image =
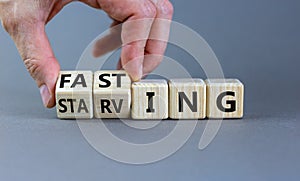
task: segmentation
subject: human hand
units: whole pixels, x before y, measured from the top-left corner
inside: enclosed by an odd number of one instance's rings
[[[121,36],[122,48],[121,59],[118,65],[118,69],[124,68],[135,82],[140,80],[142,76],[149,73],[157,67],[161,61],[167,45],[166,41],[169,35],[170,23],[162,23],[155,19],[162,19],[171,20],[173,13],[173,8],[171,3],[167,0],[79,0],[92,7],[104,10],[114,21],[112,25],[123,23],[121,30]],[[53,52],[47,36],[45,32],[45,25],[65,6],[75,0],[28,0],[24,1],[18,0],[0,0],[0,18],[3,26],[13,39],[26,67],[40,89],[41,96],[45,107],[51,108],[55,106],[55,85],[60,70],[60,66]],[[101,56],[104,52],[100,41],[94,52],[95,56]],[[148,39],[150,37],[157,37],[158,40]],[[147,19],[144,21],[138,21],[141,19]],[[136,39],[137,37],[138,41],[131,41]],[[147,55],[153,55],[157,55],[153,57]]]

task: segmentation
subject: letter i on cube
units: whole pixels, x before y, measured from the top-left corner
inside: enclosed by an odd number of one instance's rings
[[[168,117],[168,85],[167,81],[163,80],[141,80],[143,81],[133,83],[132,86],[132,102],[133,102],[132,106],[131,115],[133,119],[167,119]]]

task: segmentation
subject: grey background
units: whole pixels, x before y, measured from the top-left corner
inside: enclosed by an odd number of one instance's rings
[[[111,160],[96,152],[83,138],[75,121],[64,121],[56,119],[55,110],[47,110],[43,108],[36,85],[26,71],[13,43],[4,30],[0,28],[0,84],[1,88],[0,109],[0,180],[188,180],[299,180],[300,174],[300,150],[299,93],[300,23],[300,2],[296,0],[230,0],[224,1],[218,0],[185,1],[173,0],[175,11],[174,20],[189,26],[205,38],[217,55],[222,65],[226,77],[233,77],[238,78],[244,82],[246,88],[245,107],[245,118],[241,120],[225,120],[216,138],[205,150],[201,151],[197,149],[198,142],[203,131],[206,121],[200,121],[194,133],[187,143],[175,154],[168,158],[157,163],[138,166],[122,164]],[[110,21],[104,13],[87,7],[79,3],[72,3],[63,10],[48,26],[47,30],[57,57],[60,61],[63,69],[75,69],[78,60],[85,47],[99,34],[109,26]],[[119,121],[107,122],[107,126],[121,137],[139,142],[144,141],[139,134],[156,139],[158,135],[165,136],[165,130],[171,129],[174,123],[170,121],[163,122],[156,131],[155,136],[145,132],[139,132],[125,127]],[[175,47],[170,46],[166,54],[185,65],[194,77],[203,77],[201,71],[195,66],[186,52],[180,51]],[[111,63],[111,68],[116,61]]]

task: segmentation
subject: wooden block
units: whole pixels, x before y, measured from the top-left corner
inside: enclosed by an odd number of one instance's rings
[[[94,73],[94,86],[93,90],[94,98],[94,110],[96,118],[130,118],[131,92],[131,80],[128,74],[124,71],[99,71]]]
[[[92,96],[93,98],[92,89],[93,73],[89,71],[61,71],[56,85],[56,94],[57,114],[58,118],[65,119],[89,119],[93,117],[93,107]]]
[[[206,85],[204,81],[200,79],[171,79],[169,82],[169,117],[173,119],[204,119],[206,116]]]
[[[243,116],[243,109],[244,91],[244,87],[242,83],[238,80],[236,79],[210,79],[205,81],[207,86],[207,117],[212,118],[242,118]]]
[[[163,80],[141,80],[143,81],[133,83],[132,86],[132,102],[133,102],[132,106],[131,115],[133,119],[164,119],[168,118],[168,86],[167,81]]]

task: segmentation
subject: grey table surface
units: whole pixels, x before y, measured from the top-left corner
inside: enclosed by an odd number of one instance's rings
[[[207,120],[199,121],[195,130],[191,137],[181,149],[169,157],[156,163],[141,165],[134,165],[119,163],[108,158],[99,153],[89,145],[82,135],[76,121],[57,120],[55,109],[49,110],[44,109],[34,82],[27,73],[14,45],[4,30],[0,28],[0,84],[1,88],[0,109],[0,180],[138,180],[299,180],[300,174],[300,138],[299,97],[300,22],[298,21],[300,5],[299,1],[262,0],[244,1],[246,0],[213,1],[209,0],[185,2],[177,0],[173,0],[175,11],[174,19],[190,27],[204,37],[214,50],[220,61],[226,77],[236,77],[243,81],[246,87],[245,102],[245,118],[240,120],[224,120],[220,130],[210,145],[205,150],[199,150],[197,146]],[[63,69],[75,69],[78,59],[86,46],[109,25],[110,21],[103,12],[91,9],[78,3],[74,3],[64,9],[48,26],[47,30],[57,57],[60,61]],[[146,134],[152,139],[157,139],[165,134],[162,130],[170,129],[174,122],[169,120],[163,122],[158,126],[154,136],[146,132],[138,132],[133,129],[124,127],[123,123],[119,121],[107,121],[106,125],[112,129],[119,136],[137,142],[143,142]],[[190,57],[184,52],[170,46],[165,54],[183,63],[194,77],[203,77],[201,71],[194,67],[192,62],[185,61]],[[116,62],[112,62],[106,67],[113,67]]]

